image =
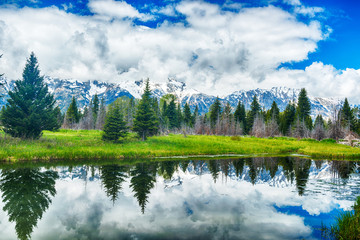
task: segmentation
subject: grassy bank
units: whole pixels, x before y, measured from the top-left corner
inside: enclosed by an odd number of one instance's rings
[[[190,155],[208,155],[231,154],[258,155],[280,155],[296,153],[301,154],[308,155],[312,157],[332,159],[360,159],[360,149],[325,141],[319,142],[311,140],[299,140],[291,138],[276,138],[268,139],[248,137],[202,136],[189,136],[185,138],[181,135],[158,136],[150,138],[144,142],[138,140],[131,135],[121,144],[117,143],[105,142],[101,140],[101,132],[94,130],[82,130],[78,131],[70,130],[62,130],[58,132],[45,132],[41,139],[37,140],[22,140],[1,136],[0,143],[0,160],[8,160],[12,161],[23,160],[49,160],[64,159],[68,160],[79,159],[109,159],[167,157],[171,156]]]

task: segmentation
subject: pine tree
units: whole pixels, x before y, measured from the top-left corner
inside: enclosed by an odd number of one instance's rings
[[[80,119],[80,112],[79,112],[75,98],[76,97],[73,97],[71,102],[67,110],[66,115],[66,121],[71,125],[75,123],[78,123]]]
[[[311,108],[311,106],[309,98],[307,97],[307,93],[305,89],[306,88],[302,88],[299,95],[298,102],[297,106],[296,113],[300,121],[305,121],[306,118],[310,116]]]
[[[6,101],[8,102],[2,116],[2,122],[4,127],[4,131],[14,137],[18,137],[36,139],[40,137],[43,130],[57,130],[60,126],[57,121],[57,112],[55,109],[55,100],[53,95],[49,93],[48,88],[44,81],[43,77],[41,76],[37,59],[32,52],[23,71],[23,80],[16,81],[15,84],[14,90],[8,93],[10,98]]]
[[[103,140],[114,141],[118,141],[120,137],[122,138],[126,136],[127,132],[126,122],[123,120],[123,116],[121,113],[120,107],[115,102],[114,105],[111,105],[107,114],[106,114],[104,127],[104,131],[102,137]]]
[[[156,134],[158,130],[158,121],[151,105],[151,91],[149,85],[149,79],[147,79],[145,89],[139,104],[137,108],[136,116],[135,117],[133,130],[138,133],[138,134],[142,139],[143,141],[149,136]]]
[[[94,113],[94,118],[96,119],[99,109],[99,99],[97,94],[96,93],[92,101],[92,106],[91,104],[93,115]]]
[[[183,123],[183,115],[182,113],[180,104],[177,104],[176,119],[177,117],[176,122],[176,127],[179,128],[180,128]]]
[[[271,110],[270,108],[269,113],[267,117],[267,121],[272,119],[276,119],[275,120],[277,123],[278,125],[280,122],[280,111],[278,107],[276,102],[274,100],[271,107]]]
[[[184,108],[184,123],[188,126],[193,126],[192,121],[192,117],[190,108],[188,104],[189,103],[185,103]]]
[[[296,109],[294,104],[290,102],[289,103],[286,107],[281,117],[280,126],[280,130],[284,136],[290,134],[290,126],[294,123],[296,114]]]
[[[176,100],[172,99],[166,109],[166,116],[169,122],[169,129],[173,129],[177,127],[177,114],[175,101]]]
[[[236,121],[241,125],[245,134],[247,133],[246,130],[247,129],[246,114],[245,105],[243,104],[239,101],[235,112],[234,114],[235,120]]]
[[[343,106],[341,109],[341,123],[344,127],[349,126],[351,131],[355,131],[355,119],[353,114],[353,110],[351,108],[347,98],[345,98]]]
[[[220,117],[222,110],[220,101],[218,97],[217,97],[214,102],[210,107],[210,120],[211,128],[215,128],[215,126]]]
[[[261,112],[261,107],[257,99],[257,96],[255,95],[252,102],[250,106],[250,111],[248,113],[246,121],[247,121],[247,127],[246,132],[249,133],[254,123],[254,121],[257,115],[259,115]]]

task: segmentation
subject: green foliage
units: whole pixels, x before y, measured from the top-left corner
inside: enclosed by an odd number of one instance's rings
[[[340,115],[341,113],[340,119],[341,123],[344,127],[349,126],[351,131],[355,131],[356,129],[356,124],[354,115],[347,98],[345,98],[344,103],[340,111]]]
[[[219,120],[222,110],[221,104],[219,98],[217,97],[214,102],[210,107],[209,114],[210,112],[210,123],[212,128],[214,128],[216,124],[217,121]]]
[[[66,120],[69,124],[78,123],[80,119],[80,113],[78,109],[75,97],[73,97],[71,102],[67,110],[66,115]]]
[[[57,130],[60,126],[57,121],[58,113],[55,108],[55,100],[53,95],[49,93],[47,85],[45,84],[42,76],[40,76],[40,72],[37,60],[33,52],[31,54],[25,66],[23,73],[23,80],[15,82],[14,90],[8,93],[10,98],[7,100],[7,104],[2,114],[2,123],[4,127],[4,131],[14,137],[37,139],[41,136],[43,130]]]
[[[132,177],[130,182],[130,186],[132,189],[134,193],[134,197],[136,197],[138,201],[142,213],[144,214],[148,196],[156,181],[156,168],[154,168],[152,164],[147,164],[143,163],[141,164],[137,164],[134,169],[129,173]]]
[[[8,212],[9,220],[11,222],[15,222],[15,228],[18,238],[22,240],[26,240],[31,238],[31,234],[38,221],[42,218],[43,214],[47,209],[51,202],[51,196],[55,196],[56,192],[55,185],[55,181],[58,177],[58,173],[50,170],[43,172],[36,168],[19,168],[15,169],[10,169],[2,170],[1,174],[0,187],[4,204],[3,210]]]
[[[149,80],[146,81],[146,86],[140,102],[137,108],[137,110],[134,122],[133,130],[138,133],[138,134],[142,139],[143,141],[149,136],[155,135],[157,133],[158,129],[158,120],[152,107],[151,92],[149,85]]]
[[[184,122],[187,126],[191,126],[192,128],[193,124],[193,123],[191,111],[189,106],[188,103],[185,103],[184,108]]]
[[[97,94],[96,93],[92,101],[92,110],[95,117],[95,120],[97,115],[98,114],[99,108],[99,103],[100,105],[99,99]]]
[[[307,97],[307,93],[305,89],[306,88],[302,88],[299,95],[298,100],[298,102],[296,112],[297,115],[300,120],[300,121],[304,121],[306,118],[306,117],[310,116],[311,108],[311,106],[309,98]]]
[[[247,124],[246,118],[246,114],[245,105],[243,104],[239,101],[236,109],[234,113],[235,121],[236,121],[241,124],[243,128],[244,134],[247,134],[246,130],[248,129]]]
[[[121,113],[120,108],[118,104],[114,104],[109,107],[109,110],[105,118],[104,131],[102,137],[103,140],[112,141],[117,141],[120,139],[118,138],[123,138],[126,136],[127,132],[126,122],[124,121],[123,116]]]
[[[324,143],[334,143],[335,145],[336,141],[335,139],[328,138],[326,139],[322,139],[321,142]]]
[[[172,99],[166,109],[166,116],[169,122],[169,128],[172,129],[176,128],[178,125],[177,113],[175,101],[176,100]]]
[[[340,214],[337,218],[335,224],[330,227],[330,230],[328,227],[324,226],[322,228],[322,236],[323,238],[334,239],[345,240],[343,239],[349,240],[353,240],[360,239],[360,196],[358,196],[355,202],[353,207],[353,211],[348,211],[341,213]]]
[[[256,95],[255,95],[252,102],[250,107],[250,111],[248,112],[246,121],[247,125],[246,132],[249,133],[251,129],[255,119],[255,117],[261,113],[261,107],[259,103]]]
[[[278,107],[276,102],[274,100],[272,104],[272,105],[269,111],[267,112],[266,121],[270,121],[273,117],[278,125],[279,123],[280,125],[280,111]]]
[[[280,131],[285,135],[289,134],[290,126],[294,123],[296,114],[296,111],[295,104],[289,102],[280,118]]]
[[[104,165],[100,167],[100,169],[101,173],[100,178],[105,189],[105,191],[107,195],[111,199],[114,204],[117,199],[118,199],[118,195],[122,187],[121,186],[124,181],[126,181],[127,175],[123,172],[126,172],[127,168],[126,167],[115,164],[111,164],[109,165]]]

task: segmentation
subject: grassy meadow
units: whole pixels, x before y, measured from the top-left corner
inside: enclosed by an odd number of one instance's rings
[[[216,136],[194,136],[190,135],[185,138],[183,135],[156,136],[150,138],[146,141],[139,141],[135,136],[130,134],[122,143],[105,142],[101,140],[101,131],[93,130],[61,130],[57,132],[45,131],[42,137],[38,140],[24,140],[11,138],[2,134],[0,137],[0,160],[5,161],[32,160],[54,160],[107,159],[125,159],[146,158],[180,156],[201,155],[219,155],[236,154],[250,156],[271,156],[295,154],[302,154],[315,158],[338,159],[353,159],[360,158],[360,148],[355,148],[338,144],[331,141],[317,141],[309,139],[298,140],[293,138],[284,138],[286,137],[272,138],[238,137]]]

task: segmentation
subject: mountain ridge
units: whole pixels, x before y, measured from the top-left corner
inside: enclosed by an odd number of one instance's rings
[[[83,82],[73,79],[62,79],[45,76],[44,79],[48,86],[50,92],[54,94],[59,106],[63,112],[67,109],[73,96],[76,98],[78,105],[81,109],[88,104],[96,93],[100,98],[104,97],[106,104],[110,104],[118,98],[124,96],[138,98],[142,95],[145,84],[143,80],[133,81],[129,80],[118,83],[111,83],[94,80]],[[224,104],[229,102],[234,112],[239,101],[245,104],[245,108],[249,109],[254,96],[257,95],[259,102],[264,109],[269,109],[273,101],[277,102],[280,112],[284,110],[289,101],[297,101],[300,89],[296,89],[284,87],[273,87],[269,89],[238,90],[228,95],[220,97],[220,101]],[[160,83],[150,82],[150,87],[154,96],[159,99],[166,94],[174,94],[183,107],[187,102],[193,112],[198,105],[200,114],[207,112],[212,103],[215,101],[216,97],[187,87],[185,83],[174,79],[167,79],[169,81]],[[338,108],[342,105],[343,101],[335,98],[325,98],[309,96],[312,109],[311,115],[314,117],[318,114],[322,114],[325,118],[331,117],[333,108]],[[13,89],[15,81],[1,77],[0,82],[4,84],[0,91],[0,95],[4,97],[0,99],[0,107],[5,105],[8,97],[7,92]]]

